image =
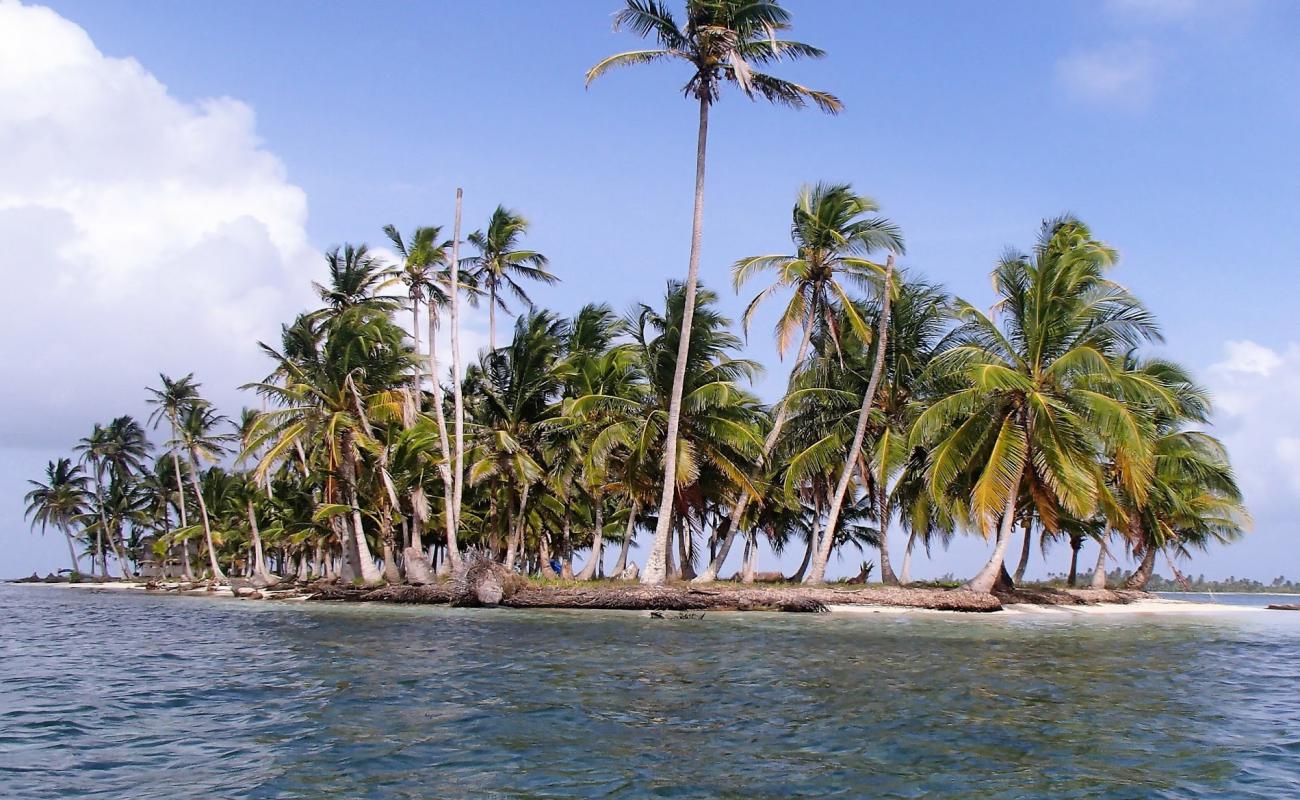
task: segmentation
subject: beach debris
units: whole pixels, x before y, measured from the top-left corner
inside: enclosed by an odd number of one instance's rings
[[[1270,604],[1265,607],[1269,610],[1298,611],[1300,611],[1300,604]]]
[[[473,548],[463,555],[461,567],[452,576],[450,588],[451,606],[495,606],[513,595],[522,586],[527,584],[526,580],[494,559],[489,552],[480,548]]]

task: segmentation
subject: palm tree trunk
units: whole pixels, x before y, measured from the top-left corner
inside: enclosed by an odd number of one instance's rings
[[[566,580],[571,580],[574,576],[572,565],[573,559],[572,534],[572,520],[571,505],[566,496],[565,509],[562,524],[562,537],[561,546],[563,550],[561,557],[562,565],[560,577]]]
[[[656,531],[641,579],[642,584],[657,585],[666,582],[668,553],[672,523],[677,461],[677,442],[684,382],[696,300],[702,232],[709,101],[705,93],[699,99],[699,118],[697,140],[694,209],[683,314],[666,425],[663,482]]]
[[[695,575],[693,563],[693,541],[691,527],[684,517],[678,531],[680,571],[682,580],[691,580]]]
[[[1122,588],[1129,590],[1144,590],[1153,572],[1157,548],[1149,544],[1145,548],[1143,556],[1139,566],[1124,583]]]
[[[493,354],[496,350],[496,307],[497,301],[496,284],[490,278],[488,283],[489,291],[489,304],[490,327],[489,336],[489,352]]]
[[[436,345],[436,317],[432,304],[428,304],[428,312],[431,389],[436,425],[438,430],[440,449],[443,460],[438,469],[444,488],[444,513],[443,517],[448,555],[451,567],[456,570],[460,564],[460,553],[457,538],[457,518],[456,490],[451,470],[452,466],[451,449],[447,431],[442,392],[438,377],[439,373]],[[459,392],[458,379],[454,375],[452,379],[457,381],[457,392]]]
[[[452,262],[449,268],[451,325],[452,375],[454,405],[454,422],[455,452],[453,481],[454,501],[450,504],[453,509],[451,527],[447,544],[449,566],[454,570],[460,567],[460,557],[457,542],[463,493],[464,457],[464,410],[461,378],[459,312],[459,248],[461,224],[462,189],[458,187],[456,193],[452,250]]]
[[[890,312],[894,260],[892,255],[887,259],[881,311],[877,335],[875,362],[859,413],[854,436],[829,509],[824,534],[805,583],[816,584],[823,582],[833,543],[841,510],[864,437],[874,399],[884,368]]]
[[[901,570],[899,576],[900,584],[906,587],[910,582],[910,568],[913,549],[917,531],[913,530],[909,535],[908,542],[904,554]]]
[[[214,580],[223,581],[227,579],[220,567],[216,555],[211,531],[210,522],[205,500],[202,495],[201,489],[197,479],[198,469],[197,460],[191,452],[189,459],[190,463],[189,478],[193,492],[199,508],[212,572]]]
[[[796,572],[791,577],[791,582],[798,583],[802,581],[809,565],[816,546],[818,530],[820,526],[820,515],[815,513],[812,527],[809,533],[804,555],[800,565]]]
[[[724,537],[705,571],[694,579],[692,583],[709,583],[716,580],[733,543],[746,507],[751,498],[748,492],[743,491],[731,511]],[[800,366],[806,358],[817,307],[816,303],[811,303],[805,322],[801,343],[787,380],[787,395]],[[778,406],[772,429],[765,440],[762,456],[757,466],[762,467],[771,453],[781,433],[788,415],[788,406],[783,402]]]
[[[750,584],[754,583],[758,556],[758,539],[755,531],[751,529],[747,534],[749,545],[746,550],[747,556],[744,562],[742,577],[742,583],[746,584]]]
[[[597,496],[593,499],[596,504],[592,547],[590,557],[587,563],[577,576],[577,580],[588,581],[595,577],[597,567],[602,557],[603,535],[603,504],[601,496]]]
[[[639,511],[639,503],[634,501],[629,513],[628,521],[620,551],[620,555],[613,571],[616,580],[621,577],[627,566],[628,557],[635,533],[635,528]]]
[[[413,365],[413,393],[417,414],[420,409],[421,389],[422,379],[420,365],[420,338],[419,301],[416,296],[411,297],[413,321],[412,334],[415,358]]]
[[[382,576],[377,566],[366,541],[356,484],[357,453],[354,435],[350,429],[344,428],[341,433],[342,469],[341,481],[347,505],[351,507],[351,549],[351,554],[356,557],[355,571],[357,576],[366,584],[376,584],[382,581]],[[349,526],[344,525],[345,532]]]
[[[506,569],[513,569],[523,544],[523,536],[526,523],[526,514],[531,486],[525,485],[521,494],[519,506],[519,516],[514,525],[514,529],[509,536],[505,565]]]
[[[191,563],[188,539],[185,539],[182,543],[182,577],[188,582],[192,582],[195,580]]]
[[[79,560],[76,554],[72,535],[66,526],[61,526],[68,546],[74,574],[80,574]]]
[[[1015,571],[1013,580],[1017,585],[1021,583],[1026,572],[1030,556],[1032,540],[1032,518],[1027,514],[1025,518],[1022,522],[1022,526],[1024,534],[1022,549],[1017,567]]]
[[[380,514],[380,537],[382,548],[382,555],[384,563],[383,570],[384,579],[390,584],[396,585],[402,582],[402,577],[397,564],[396,543],[393,531],[392,512],[391,506],[385,505]]]
[[[961,588],[982,593],[991,593],[995,583],[1005,570],[1004,561],[1015,519],[1015,513],[1019,490],[1019,479],[1008,493],[1007,501],[998,527],[997,538],[992,556],[978,574],[965,584]]]
[[[254,575],[258,580],[270,584],[270,577],[266,570],[263,547],[257,522],[253,503],[250,497],[247,501],[246,507],[253,547]]]
[[[1078,557],[1082,544],[1082,537],[1070,536],[1071,558],[1067,582],[1068,587],[1074,588],[1077,584],[1077,577]]]
[[[888,546],[888,534],[891,511],[885,484],[884,465],[882,462],[881,474],[878,484],[879,493],[878,506],[881,510],[880,517],[880,544],[879,548],[881,571],[881,579],[884,584],[898,586],[899,581],[892,568],[890,561]]]
[[[1105,539],[1098,541],[1099,547],[1099,551],[1097,560],[1090,584],[1090,588],[1098,590],[1106,589],[1106,574],[1105,570],[1107,557],[1107,547]]]

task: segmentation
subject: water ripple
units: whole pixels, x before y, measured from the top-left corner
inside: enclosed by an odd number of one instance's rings
[[[0,585],[0,797],[211,798],[697,797],[1266,798],[1300,795],[1300,614],[1183,619],[992,619],[984,617],[713,615],[701,622],[660,622],[620,613],[466,611],[432,608],[295,606]]]

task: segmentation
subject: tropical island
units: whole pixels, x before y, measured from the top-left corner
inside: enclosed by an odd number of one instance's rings
[[[794,188],[785,253],[734,254],[730,288],[753,297],[739,321],[719,312],[717,289],[699,280],[709,112],[725,90],[780,105],[838,113],[838,98],[762,71],[780,62],[823,55],[813,46],[783,38],[790,15],[775,2],[689,0],[683,20],[655,0],[628,0],[615,25],[654,44],[604,59],[589,70],[588,84],[616,68],[669,60],[686,66],[685,96],[699,108],[692,225],[687,276],[628,310],[593,302],[569,313],[534,307],[528,288],[567,277],[529,244],[527,216],[503,205],[471,232],[460,217],[461,190],[451,224],[381,231],[393,261],[358,243],[330,249],[315,289],[320,303],[283,324],[279,341],[263,342],[267,372],[249,377],[250,408],[224,413],[207,400],[195,375],[166,376],[148,390],[149,418],[121,415],[93,427],[26,495],[32,526],[66,537],[71,579],[142,581],[186,591],[227,586],[232,592],[411,602],[649,608],[775,608],[804,611],[839,602],[991,610],[1008,596],[1036,602],[1126,601],[1149,585],[1160,556],[1169,564],[1242,535],[1250,522],[1224,446],[1207,431],[1212,399],[1185,367],[1152,353],[1162,333],[1150,309],[1112,276],[1120,255],[1078,218],[1059,215],[1026,234],[1027,249],[989,255],[994,296],[962,299],[906,264],[905,233],[847,179]],[[956,536],[980,536],[991,546],[987,563],[957,589],[909,586],[912,553],[942,548]],[[767,404],[749,386],[763,366],[738,355],[757,308],[781,303],[775,336],[787,390]],[[1068,591],[1017,593],[1035,548],[1056,543],[1068,550]],[[461,364],[461,319],[466,304],[488,308],[489,347]],[[855,583],[878,578],[884,587],[858,590],[826,581],[832,557],[867,553]],[[790,575],[758,572],[761,546],[801,558]],[[1121,552],[1139,562],[1131,574],[1107,574]],[[741,567],[721,583],[727,557],[739,547]],[[906,541],[898,555],[888,548],[891,532]],[[1095,548],[1095,563],[1079,565],[1084,548]],[[1014,539],[1021,549],[1010,569],[1005,564]],[[450,353],[436,350],[445,329]]]

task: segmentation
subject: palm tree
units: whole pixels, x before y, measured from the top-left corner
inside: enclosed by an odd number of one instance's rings
[[[155,431],[164,418],[168,421],[170,428],[170,439],[175,440],[179,435],[180,416],[189,409],[206,403],[199,394],[200,384],[194,381],[193,372],[177,380],[160,373],[161,388],[146,387],[150,395],[146,402],[156,407],[148,419]],[[182,529],[189,526],[184,495],[179,449],[175,447],[169,447],[176,487],[177,506]],[[189,541],[182,541],[185,577],[190,577],[189,552]]]
[[[34,488],[26,494],[24,499],[27,504],[25,516],[31,518],[33,528],[39,525],[43,535],[48,526],[53,526],[64,534],[68,546],[73,575],[81,573],[72,530],[77,520],[85,514],[87,509],[88,479],[70,459],[61,458],[47,463],[45,483],[32,480],[27,481]]]
[[[169,445],[185,452],[188,462],[188,475],[193,493],[199,509],[213,580],[224,581],[226,577],[219,564],[213,537],[209,511],[200,484],[200,461],[217,461],[226,451],[226,445],[239,437],[235,434],[218,432],[229,420],[215,411],[204,401],[184,409],[179,419],[177,433]]]
[[[442,459],[437,468],[444,487],[444,526],[449,559],[454,566],[460,564],[454,503],[456,485],[452,475],[452,454],[443,405],[443,394],[440,382],[436,345],[438,309],[448,301],[452,289],[450,285],[445,288],[440,280],[444,271],[451,275],[447,252],[451,242],[440,241],[441,227],[420,227],[405,241],[394,226],[388,225],[383,230],[403,259],[402,280],[407,285],[413,313],[413,336],[416,355],[414,375],[415,397],[418,411],[420,392],[419,347],[419,304],[425,300],[427,312],[431,393]],[[426,505],[422,486],[417,482],[412,487],[412,503],[422,508]],[[408,553],[407,558],[420,558],[419,553]]]
[[[863,342],[870,339],[865,323],[851,302],[844,281],[869,286],[881,273],[882,267],[864,257],[873,251],[903,252],[901,232],[885,218],[865,216],[879,209],[871,199],[852,193],[851,186],[820,184],[801,188],[792,213],[791,237],[796,249],[795,254],[754,256],[740,260],[733,268],[733,280],[737,291],[758,272],[776,271],[776,280],[751,300],[741,320],[746,332],[760,304],[780,291],[790,290],[791,296],[776,325],[777,352],[783,357],[797,331],[800,341],[787,384],[789,388],[805,360],[814,328],[819,322],[824,324],[833,344],[839,349],[838,319],[847,319]],[[733,507],[722,544],[708,569],[694,580],[702,583],[714,581],[726,558],[750,497],[744,492]],[[785,401],[777,404],[773,424],[764,444],[759,466],[769,458],[784,426],[788,411]]]
[[[626,6],[615,15],[614,29],[626,27],[642,38],[653,38],[659,47],[620,53],[598,62],[585,76],[588,85],[611,69],[665,60],[687,61],[691,72],[683,91],[698,102],[698,122],[692,231],[685,292],[685,316],[669,406],[666,435],[669,442],[677,439],[685,381],[685,368],[696,303],[703,216],[704,187],[709,109],[718,100],[723,83],[737,86],[746,96],[798,108],[811,102],[827,113],[837,113],[843,106],[834,96],[753,69],[787,59],[820,58],[824,52],[807,44],[777,39],[777,34],[790,28],[789,13],[773,0],[686,0],[685,21],[679,24],[665,4],[654,0],[626,0]],[[666,581],[668,541],[672,523],[673,495],[677,470],[675,451],[670,447],[665,454],[658,523],[642,582],[656,585]]]
[[[522,302],[531,306],[531,301],[520,282],[523,278],[550,284],[558,283],[558,278],[546,270],[548,262],[545,256],[535,251],[520,248],[520,240],[528,232],[529,222],[521,215],[500,205],[492,213],[486,229],[471,233],[467,239],[478,251],[478,255],[465,259],[477,284],[485,290],[488,296],[490,322],[489,349],[495,350],[496,308],[509,313],[509,308],[500,296],[503,289],[508,289]]]
[[[144,461],[150,446],[142,427],[129,414],[113,419],[107,426],[95,425],[91,435],[82,439],[75,449],[82,454],[82,463],[90,463],[98,521],[97,550],[101,559],[102,575],[107,579],[107,555],[104,545],[104,537],[113,548],[119,560],[124,579],[130,579],[130,569],[125,548],[115,535],[121,528],[111,526],[107,514],[108,504],[106,495],[115,489],[117,498],[123,498],[130,494],[129,487],[137,475],[144,471]]]
[[[1143,496],[1153,470],[1146,425],[1134,406],[1167,403],[1167,391],[1151,380],[1112,365],[1113,354],[1159,338],[1153,318],[1135,297],[1104,275],[1115,260],[1115,251],[1095,240],[1083,222],[1067,217],[1045,222],[1033,256],[1012,252],[1005,256],[992,274],[999,299],[992,316],[961,300],[955,306],[960,324],[948,349],[933,360],[931,372],[945,385],[944,394],[917,419],[911,441],[932,446],[927,478],[931,495],[950,504],[962,504],[987,538],[996,529],[994,551],[986,565],[965,587],[987,593],[1005,571],[1003,561],[1022,492],[1033,498],[1037,515],[1048,530],[1057,530],[1061,518],[1088,519],[1095,510],[1101,483],[1098,452],[1126,452],[1117,477],[1125,489]]]

